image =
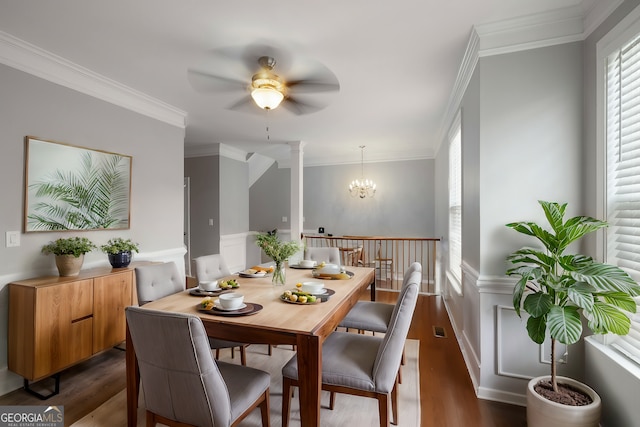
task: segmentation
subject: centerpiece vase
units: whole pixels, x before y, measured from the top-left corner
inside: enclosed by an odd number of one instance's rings
[[[284,261],[276,261],[275,266],[272,277],[272,284],[275,286],[284,286],[286,281],[286,274],[285,265]]]

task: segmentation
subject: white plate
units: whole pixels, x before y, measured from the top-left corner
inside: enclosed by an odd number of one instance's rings
[[[222,290],[222,288],[218,287],[216,287],[211,290],[206,290],[199,286],[198,286],[191,289],[204,292],[214,292]]]
[[[268,274],[266,272],[262,273],[258,273],[252,274],[246,273],[242,271],[238,273],[240,277],[255,278],[259,278],[264,277]]]
[[[321,289],[320,291],[316,292],[307,292],[310,294],[315,296],[320,295],[326,294],[327,292],[327,290],[325,289]]]
[[[298,264],[294,264],[296,265],[290,265],[290,268],[299,269],[307,269],[311,270],[316,268],[318,266],[316,265],[309,267],[305,267]]]
[[[230,308],[232,309],[227,308],[223,308],[219,301],[215,301],[214,303],[214,307],[217,309],[224,311],[233,311],[243,309],[247,307],[248,306],[244,303],[242,303],[239,307],[235,308]]]

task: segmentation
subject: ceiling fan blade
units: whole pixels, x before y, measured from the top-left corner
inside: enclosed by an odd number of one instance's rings
[[[221,76],[206,71],[194,69],[188,69],[188,79],[191,85],[196,91],[206,92],[234,91],[239,90],[247,90],[248,84],[247,82],[239,79]]]
[[[228,110],[240,112],[249,114],[258,115],[264,115],[267,111],[262,109],[256,105],[250,95],[249,95],[242,98],[226,108]]]
[[[302,79],[304,80],[291,81],[287,81],[287,86],[292,93],[312,93],[331,92],[335,92],[340,90],[340,85],[337,81],[335,82],[318,81],[314,80]]]
[[[322,105],[310,103],[306,101],[303,101],[294,97],[288,97],[282,102],[281,106],[293,113],[297,115],[311,114],[323,109],[327,105]]]

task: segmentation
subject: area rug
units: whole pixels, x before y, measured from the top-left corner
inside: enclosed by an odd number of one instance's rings
[[[328,392],[323,392],[321,404],[321,423],[323,427],[352,425],[369,426],[379,425],[377,400],[341,394],[336,395],[335,410],[328,410],[329,396]],[[247,365],[264,370],[271,373],[270,401],[271,417],[271,427],[278,427],[282,425],[282,384],[281,367],[295,354],[289,345],[274,347],[271,356],[267,355],[267,345],[252,345],[247,348]],[[420,425],[419,375],[418,362],[419,340],[407,340],[405,351],[405,364],[402,368],[402,382],[399,386],[398,402],[399,406],[399,427],[416,427]],[[108,401],[72,425],[74,427],[109,427],[126,426],[126,390],[123,390]],[[291,404],[290,427],[300,427],[299,404],[296,391]],[[244,427],[261,427],[259,410],[255,409],[239,426]],[[141,395],[138,411],[138,427],[143,427],[145,423],[144,399]],[[239,356],[236,351],[236,358],[232,360],[227,349],[219,359],[239,364]]]

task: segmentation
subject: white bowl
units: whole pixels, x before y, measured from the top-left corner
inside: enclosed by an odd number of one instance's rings
[[[318,293],[322,291],[324,287],[324,283],[320,282],[303,282],[302,285],[302,291],[305,292],[309,293],[314,294]]]
[[[340,272],[340,266],[336,264],[325,264],[319,271],[319,273],[328,274],[339,274]]]
[[[199,282],[199,286],[202,290],[207,291],[211,291],[217,289],[218,280],[214,280],[212,281],[203,281]]]
[[[303,259],[304,260],[300,260],[299,265],[302,267],[308,268],[313,267],[316,265],[316,261]]]
[[[219,301],[222,308],[228,309],[232,309],[239,308],[243,303],[244,299],[244,295],[236,293],[226,293],[228,294],[223,294],[219,296]]]

